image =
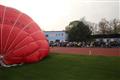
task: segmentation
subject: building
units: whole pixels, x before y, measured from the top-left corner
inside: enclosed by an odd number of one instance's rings
[[[60,42],[68,40],[67,39],[67,35],[65,31],[44,31],[47,38],[49,42],[51,41],[55,42],[56,41]]]

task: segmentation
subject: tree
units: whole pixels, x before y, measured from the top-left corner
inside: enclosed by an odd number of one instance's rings
[[[120,20],[118,19],[114,19],[110,21],[105,20],[107,19],[102,19],[99,23],[99,33],[102,34],[120,34]]]
[[[112,34],[120,34],[120,20],[119,19],[115,19],[111,21],[110,26],[112,26]]]
[[[109,21],[105,20],[107,19],[102,19],[99,23],[99,33],[102,34],[111,34],[112,30],[111,26],[109,25]]]
[[[88,37],[90,34],[91,36],[92,31],[90,30],[88,25],[87,25],[82,21],[74,21],[70,23],[69,26],[66,27],[66,31],[68,34],[68,40],[71,41],[77,41],[77,42],[81,41],[85,41],[89,40]]]

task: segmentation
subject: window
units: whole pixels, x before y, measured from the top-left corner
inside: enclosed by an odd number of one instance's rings
[[[60,35],[63,36],[63,33]]]
[[[48,34],[45,36],[48,37]]]
[[[59,34],[58,34],[59,36],[61,35]]]

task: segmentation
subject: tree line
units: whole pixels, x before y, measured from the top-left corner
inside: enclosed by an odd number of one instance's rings
[[[120,34],[120,20],[118,19],[114,19],[109,21],[104,18],[105,19],[101,19],[101,20],[98,24],[89,22],[90,21],[86,21],[85,18],[80,18],[82,19],[70,22],[68,26],[66,26],[65,30],[68,35],[68,40],[71,41],[77,41],[75,42],[84,41],[88,41],[91,39],[87,36],[99,34],[105,35],[112,34]]]

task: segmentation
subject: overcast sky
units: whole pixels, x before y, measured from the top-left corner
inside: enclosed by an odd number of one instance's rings
[[[41,28],[42,29],[47,31],[54,30],[64,30],[65,26],[67,26],[69,23],[70,22],[74,20],[78,20],[83,17],[85,17],[87,21],[89,21],[97,23],[102,19],[100,18],[107,18],[105,19],[109,20],[116,18],[119,18],[120,20],[120,0],[0,0],[0,4],[15,8],[29,15]]]

